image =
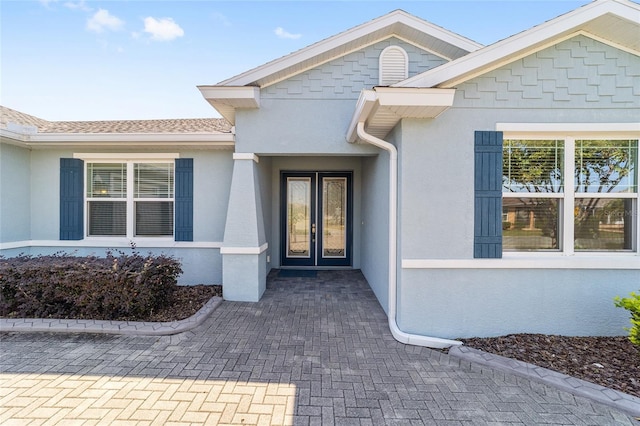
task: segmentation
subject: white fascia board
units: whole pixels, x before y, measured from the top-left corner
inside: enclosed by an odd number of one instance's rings
[[[259,108],[260,104],[260,91],[258,87],[250,86],[232,86],[212,85],[208,86],[204,85],[202,86],[197,86],[204,98],[209,102],[213,101],[235,107],[254,108]]]
[[[225,85],[244,86],[279,72],[287,68],[320,55],[372,33],[392,26],[397,23],[401,23],[453,45],[470,52],[480,49],[482,45],[467,38],[451,32],[409,14],[401,10],[397,10],[381,17],[360,25],[334,36],[316,43],[284,57],[271,61],[264,65],[223,81],[218,85]]]
[[[235,125],[235,113],[236,109],[246,108],[251,109],[260,108],[260,88],[252,86],[227,86],[213,85],[211,86],[197,86],[203,96],[212,107],[226,119],[231,123]]]
[[[366,123],[370,118],[374,117],[379,108],[399,106],[413,107],[434,106],[447,108],[453,105],[455,94],[455,89],[408,88],[382,87],[377,87],[373,90],[363,90],[360,95],[351,121],[347,133],[347,141],[353,144],[357,139],[357,124],[361,122]],[[398,121],[407,117],[398,116]]]
[[[4,129],[0,129],[0,138],[3,143],[7,143],[13,145],[25,147],[27,146],[27,142],[29,135],[14,132]]]
[[[627,20],[630,15],[640,13],[640,6],[630,2],[614,0],[604,1],[595,1],[544,23],[483,48],[451,62],[447,63],[398,83],[394,87],[452,87],[480,74],[488,72],[503,64],[505,58],[510,58],[509,62],[516,59],[511,57],[523,51],[528,55],[567,37],[567,33],[572,36],[580,32],[580,26],[609,12]]]
[[[105,146],[129,147],[138,146],[162,146],[191,145],[207,147],[234,147],[235,136],[230,133],[45,133],[33,135],[28,135],[25,144],[31,148],[63,146],[92,146],[96,145]]]
[[[452,106],[455,94],[455,89],[413,88],[381,87],[376,87],[375,90],[379,104],[382,106]]]
[[[0,135],[5,142],[24,147],[37,149],[38,148],[73,146],[96,146],[94,145],[130,148],[136,146],[171,146],[182,145],[225,148],[235,146],[235,136],[231,133],[52,133],[20,134],[0,129]]]

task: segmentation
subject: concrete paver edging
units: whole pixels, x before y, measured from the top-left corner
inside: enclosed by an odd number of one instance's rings
[[[62,332],[132,335],[160,336],[165,335],[171,335],[186,332],[202,324],[223,301],[222,297],[213,297],[197,312],[192,316],[182,320],[167,322],[147,322],[125,321],[94,320],[76,319],[32,319],[26,318],[6,319],[0,319],[0,332],[49,332],[58,333]]]
[[[635,416],[640,416],[640,398],[551,370],[524,362],[489,353],[465,346],[456,346],[449,349],[450,356],[489,367],[498,370],[516,375],[563,390],[577,396],[583,397],[623,411]]]

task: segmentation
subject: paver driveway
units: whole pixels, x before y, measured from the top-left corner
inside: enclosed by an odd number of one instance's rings
[[[267,291],[260,303],[224,302],[203,325],[193,331],[170,337],[148,337],[34,333],[1,335],[0,424],[167,424],[432,424],[436,425],[491,424],[616,424],[639,425],[631,417],[615,410],[533,382],[456,361],[439,352],[398,343],[390,335],[384,313],[359,271],[320,272],[317,279],[270,277]]]

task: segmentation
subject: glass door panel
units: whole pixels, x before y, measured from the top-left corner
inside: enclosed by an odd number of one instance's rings
[[[312,179],[309,177],[287,177],[287,218],[286,222],[287,226],[286,232],[287,238],[287,257],[296,258],[311,258],[311,247],[312,239],[309,231],[311,228],[311,213],[312,205],[311,201],[312,191],[311,184]]]
[[[347,177],[324,177],[322,180],[322,196],[323,200],[322,207],[322,257],[327,258],[346,258],[347,238],[346,240],[347,208]]]
[[[351,172],[286,172],[281,175],[281,265],[296,267],[335,266],[350,266],[352,238],[351,223]]]

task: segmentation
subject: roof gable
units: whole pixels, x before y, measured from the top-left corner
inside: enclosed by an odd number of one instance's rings
[[[448,60],[459,58],[482,47],[482,45],[416,17],[401,10],[397,10],[388,14],[311,45],[298,51],[221,82],[217,86],[257,86],[263,88],[302,72],[380,41],[394,36],[414,45]]]
[[[397,87],[429,87],[450,88],[550,46],[578,35],[583,35],[640,56],[640,5],[627,0],[596,0],[591,3],[539,25],[471,53],[439,67],[408,79],[396,84]]]

